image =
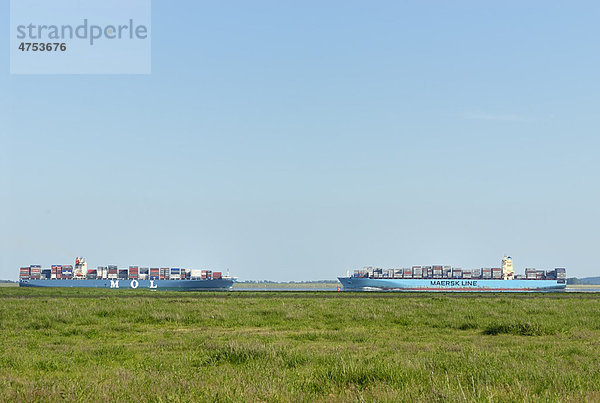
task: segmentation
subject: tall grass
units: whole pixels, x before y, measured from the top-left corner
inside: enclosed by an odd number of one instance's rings
[[[314,293],[153,293],[144,291],[9,289],[0,289],[0,400],[45,401],[67,400],[237,401],[260,400],[288,401],[293,400],[486,400],[501,401],[528,400],[600,400],[600,296],[593,294],[495,294],[487,295]]]

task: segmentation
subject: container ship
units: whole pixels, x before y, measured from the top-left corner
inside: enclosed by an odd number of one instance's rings
[[[456,292],[517,292],[540,291],[560,291],[566,289],[566,268],[557,268],[546,271],[527,268],[524,275],[514,274],[512,257],[506,255],[502,260],[502,266],[498,268],[465,269],[448,266],[435,265],[431,266],[413,266],[409,268],[395,269],[386,269],[367,267],[361,270],[354,270],[353,274],[338,278],[345,291],[421,291]]]
[[[179,268],[155,268],[132,266],[121,268],[115,265],[99,266],[95,269],[88,269],[85,258],[77,257],[74,265],[53,265],[49,268],[43,268],[39,265],[32,265],[20,268],[19,287],[56,287],[126,289],[174,290],[185,291],[220,290],[231,290],[235,279],[221,272],[206,270],[199,270]]]

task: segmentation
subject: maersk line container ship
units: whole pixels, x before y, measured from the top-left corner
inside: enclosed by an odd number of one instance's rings
[[[496,268],[465,269],[448,266],[435,265],[431,266],[414,266],[410,268],[396,269],[386,269],[367,267],[361,270],[354,270],[354,274],[338,278],[345,291],[400,291],[489,292],[558,291],[566,289],[566,268],[557,268],[546,271],[527,268],[524,275],[515,275],[513,269],[512,258],[505,256],[502,261],[502,267]]]
[[[23,287],[97,288],[120,289],[140,289],[194,291],[207,290],[228,290],[232,289],[235,278],[225,275],[221,272],[206,270],[198,270],[179,268],[155,268],[132,266],[124,269],[114,265],[106,266],[99,266],[95,269],[88,269],[85,258],[77,257],[75,261],[75,266],[67,265],[53,265],[49,268],[42,268],[39,264],[20,268],[19,285]]]

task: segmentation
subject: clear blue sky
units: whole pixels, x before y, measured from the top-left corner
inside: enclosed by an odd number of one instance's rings
[[[0,96],[0,278],[16,279],[19,265],[71,264],[76,255],[87,256],[89,264],[162,265],[229,270],[242,279],[302,280],[329,279],[364,265],[399,267],[415,264],[449,264],[465,267],[498,266],[503,253],[512,255],[518,272],[527,267],[567,267],[569,276],[600,275],[597,249],[600,244],[600,76],[600,6],[599,2],[435,1],[170,2],[154,1],[152,12],[152,75],[9,76],[8,34],[2,38]],[[8,4],[0,10],[1,22],[8,24]]]

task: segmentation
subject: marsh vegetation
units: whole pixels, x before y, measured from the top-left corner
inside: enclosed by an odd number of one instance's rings
[[[200,400],[240,401],[341,400],[476,400],[483,401],[546,400],[600,401],[600,296],[596,294],[398,294],[315,292],[256,293],[252,292],[193,293],[67,289],[0,289],[0,401],[111,400],[195,401]]]

